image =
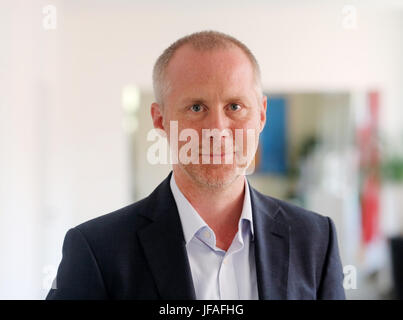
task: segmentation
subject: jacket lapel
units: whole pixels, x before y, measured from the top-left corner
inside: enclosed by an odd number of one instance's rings
[[[181,223],[174,198],[170,189],[171,172],[167,178],[160,184],[148,198],[148,209],[142,215],[150,219],[151,223],[139,231],[138,235],[157,286],[161,299],[196,299]],[[289,256],[289,240],[290,232],[289,227],[284,218],[282,210],[275,200],[258,192],[250,186],[250,192],[254,227],[256,271],[259,299],[264,300],[273,299],[278,300],[287,298],[287,291]]]
[[[277,300],[287,299],[287,290],[289,257],[289,227],[284,218],[282,210],[275,200],[267,196],[261,194],[251,187],[250,189],[253,219],[255,234],[255,251],[256,269],[259,297],[259,299],[264,300],[272,299]]]
[[[170,182],[172,171],[169,175],[148,198],[149,205],[147,211],[142,214],[153,221],[148,226],[138,232],[138,235],[157,286],[161,299],[195,299],[195,293],[183,235],[182,227],[177,209],[176,204],[170,189]]]

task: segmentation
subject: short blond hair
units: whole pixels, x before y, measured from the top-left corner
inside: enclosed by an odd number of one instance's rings
[[[176,51],[185,44],[191,45],[194,49],[202,51],[208,51],[218,49],[227,49],[236,46],[244,52],[251,63],[254,74],[257,93],[260,97],[262,95],[261,82],[261,77],[260,68],[256,59],[247,46],[240,41],[229,35],[215,31],[201,31],[183,37],[174,42],[167,48],[164,51],[158,58],[153,69],[153,84],[154,92],[157,103],[163,106],[163,98],[170,87],[165,78],[165,72],[168,65]]]

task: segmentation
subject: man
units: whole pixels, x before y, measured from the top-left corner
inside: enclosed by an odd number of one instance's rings
[[[264,195],[252,188],[245,177],[246,168],[251,164],[257,147],[259,135],[265,125],[267,101],[261,89],[259,68],[255,58],[245,45],[230,36],[217,32],[207,31],[190,35],[178,40],[163,52],[155,64],[153,78],[156,101],[150,108],[154,127],[165,132],[174,154],[179,151],[179,159],[173,163],[173,171],[147,198],[114,212],[84,223],[67,231],[63,247],[63,256],[55,282],[55,289],[50,290],[47,299],[344,299],[342,266],[340,261],[335,228],[331,219]],[[191,128],[197,135],[197,140],[177,139],[171,135],[171,126],[177,127],[178,133]],[[180,152],[189,142],[191,148],[184,152]],[[191,150],[191,161],[183,161]],[[250,140],[247,136],[247,132],[255,133]]]

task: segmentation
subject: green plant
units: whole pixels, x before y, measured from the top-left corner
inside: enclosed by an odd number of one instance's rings
[[[399,156],[393,156],[385,159],[382,164],[382,176],[385,180],[389,181],[398,182],[403,182],[403,157]]]

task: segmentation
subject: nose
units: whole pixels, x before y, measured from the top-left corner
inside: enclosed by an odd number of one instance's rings
[[[229,119],[226,114],[224,109],[220,107],[211,108],[203,122],[203,130],[203,141],[209,141],[209,144],[212,145],[211,150],[219,148],[222,149],[228,147],[226,141],[226,140],[231,141],[230,127]],[[215,152],[221,152],[216,150]]]
[[[205,129],[217,129],[221,131],[228,128],[228,120],[226,116],[225,112],[222,108],[218,107],[216,108],[212,108],[210,109],[207,117],[206,116],[206,121],[204,124],[206,125]]]

